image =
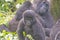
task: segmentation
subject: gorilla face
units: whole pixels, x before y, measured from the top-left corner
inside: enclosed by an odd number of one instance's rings
[[[31,17],[27,17],[24,19],[25,23],[25,24],[29,25],[28,26],[32,24],[33,18]]]
[[[31,26],[35,21],[35,17],[33,16],[33,12],[32,14],[28,9],[28,11],[24,13],[24,21],[27,26]]]
[[[45,2],[41,3],[39,10],[40,13],[46,13],[48,10],[49,5]]]
[[[25,28],[24,26],[26,32],[29,33],[31,31],[32,27],[31,28],[33,19],[29,17],[25,18],[27,19],[24,19],[25,24]],[[27,28],[27,29],[26,30],[26,28]]]
[[[47,13],[49,8],[49,3],[44,1],[45,2],[42,2],[38,4],[36,9],[37,13],[40,13],[38,14],[43,15]]]

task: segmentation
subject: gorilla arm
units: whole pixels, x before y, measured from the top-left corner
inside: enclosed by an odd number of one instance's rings
[[[17,35],[18,33],[19,40],[25,40],[24,35],[23,37],[24,26],[23,21],[23,17],[19,22],[17,30]]]

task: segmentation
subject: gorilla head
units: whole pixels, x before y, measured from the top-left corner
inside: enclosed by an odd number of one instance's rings
[[[40,13],[42,13],[43,10],[43,13],[46,13],[48,10],[49,5],[47,3],[43,2],[41,5],[41,8],[39,8]]]
[[[34,25],[34,24],[36,21],[35,16],[33,16],[33,12],[34,14],[35,12],[31,10],[28,10],[24,12],[23,16],[24,20],[25,28],[28,28],[24,30],[28,31],[26,30],[31,30],[32,27],[30,26]]]
[[[36,11],[41,15],[47,12],[48,12],[49,7],[49,3],[45,1],[42,2],[38,4],[37,5],[37,10]]]
[[[34,14],[33,14],[34,12],[32,10],[28,10],[24,12],[23,17],[24,17],[24,22],[25,22],[25,24],[27,24],[27,25],[33,25],[35,23],[35,21],[36,20],[35,17],[33,16]],[[33,12],[33,13],[32,12]]]

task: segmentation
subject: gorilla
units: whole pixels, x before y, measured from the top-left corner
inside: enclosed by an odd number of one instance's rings
[[[55,25],[53,27],[50,34],[51,40],[60,40],[60,18]]]
[[[54,23],[54,21],[52,15],[50,13],[50,6],[48,1],[47,0],[43,0],[43,1],[37,3],[36,6],[37,4],[35,11],[43,20],[43,23],[41,22],[43,26],[44,27],[46,36],[48,36],[49,38],[51,29],[53,27]],[[40,21],[41,21],[41,20],[40,19]],[[43,25],[43,24],[44,24],[45,25]]]
[[[19,39],[20,40],[25,40],[25,39],[28,40],[30,40],[28,38],[26,39],[26,37],[24,37],[23,32],[23,31],[27,32],[25,33],[28,34],[32,35],[33,39],[36,40],[45,40],[45,33],[41,23],[40,22],[35,14],[36,13],[32,10],[26,10],[23,14],[23,18],[20,20],[18,25],[17,32]]]
[[[25,1],[19,9],[17,10],[16,15],[16,20],[19,21],[22,17],[23,12],[26,10],[32,9],[32,3],[29,1]]]
[[[36,10],[35,11],[41,16],[44,21],[46,25],[46,28],[52,28],[53,24],[54,26],[54,21],[52,15],[50,14],[49,3],[48,1],[44,1],[38,4],[37,5]]]
[[[9,24],[9,28],[8,29],[12,32],[16,32],[17,26],[20,19],[22,19],[22,15],[24,11],[30,9],[28,10],[33,9],[32,6],[31,2],[29,1],[25,1],[22,5],[17,11],[15,16],[14,17],[11,21],[10,20],[8,26]],[[14,28],[14,29],[13,30],[13,28]]]

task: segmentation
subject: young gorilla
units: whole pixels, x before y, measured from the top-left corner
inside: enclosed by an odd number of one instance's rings
[[[60,18],[55,25],[53,27],[50,34],[51,40],[60,40]]]
[[[25,10],[32,9],[32,5],[31,2],[27,1],[23,3],[21,7],[17,10],[15,17],[9,22],[9,28],[8,28],[11,32],[15,32],[16,31],[19,20],[22,18],[22,15]],[[14,28],[14,29],[13,30],[13,28]]]
[[[36,11],[43,19],[46,25],[45,29],[46,28],[52,28],[53,24],[54,26],[54,21],[50,13],[49,5],[48,1],[44,1],[38,4],[37,5]]]
[[[25,38],[23,35],[23,31],[27,32],[25,33],[28,34],[32,35],[33,39],[36,40],[45,40],[45,33],[41,23],[40,22],[36,17],[36,15],[33,15],[36,13],[32,10],[27,10],[23,13],[23,17],[20,21],[18,25],[17,31],[19,38],[19,40],[25,40]],[[27,39],[26,40],[30,40],[28,39]]]

